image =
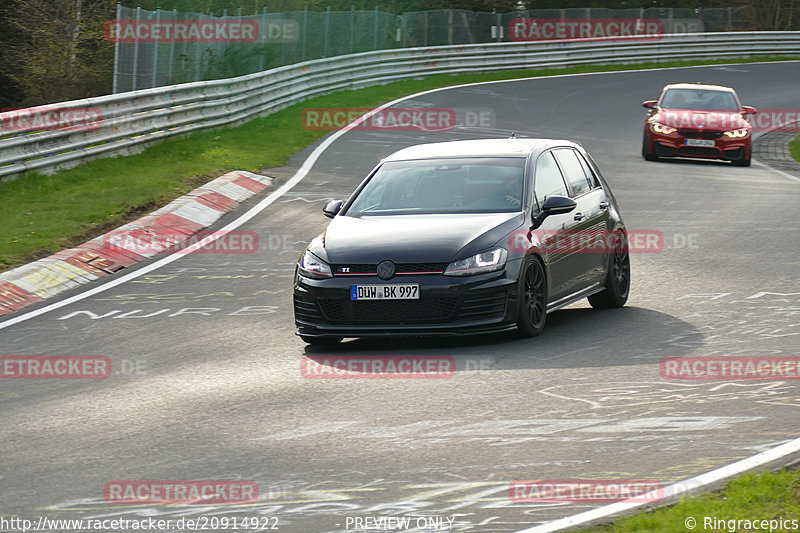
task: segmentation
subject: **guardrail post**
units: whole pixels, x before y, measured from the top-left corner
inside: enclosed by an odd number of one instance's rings
[[[120,39],[116,37],[114,46],[115,48],[113,72],[114,70],[112,85],[112,93],[115,94],[119,91],[119,83],[120,73],[119,69],[120,43]],[[120,3],[116,3],[116,23],[119,24],[121,17],[121,11],[122,7]]]
[[[353,53],[354,51],[354,42],[355,26],[354,28],[355,20],[355,9],[354,5],[351,5],[350,22],[350,52]]]
[[[170,42],[169,52],[168,73],[168,83],[171,84],[175,81],[173,80],[174,70],[175,44],[175,39],[171,39]],[[177,10],[175,7],[173,10],[173,21],[177,19]]]
[[[258,40],[259,44],[263,44],[266,46],[262,41],[262,35],[264,35],[265,28],[267,28],[267,9],[265,5],[262,10],[261,18],[261,22],[259,28],[259,38]],[[259,72],[265,70],[264,54],[263,52],[259,54]]]
[[[158,86],[157,85],[158,61],[159,57],[158,56],[158,43],[157,41],[153,43],[153,49],[152,72],[150,88]],[[156,9],[156,19],[158,25],[161,19],[160,16],[160,9]]]
[[[373,40],[373,50],[378,50],[378,42],[379,12],[377,4],[374,10],[374,17]]]
[[[448,12],[448,44],[451,45],[453,44],[453,9],[449,9]]]
[[[329,32],[330,18],[330,6],[326,6],[326,11],[324,27],[324,40],[323,53],[323,57],[327,57],[328,53]]]
[[[301,60],[305,62],[306,56],[307,29],[308,11],[308,6],[304,6],[303,25],[303,36],[302,49]]]
[[[201,49],[199,41],[198,43],[195,43],[195,64],[194,81],[199,81],[201,78]],[[198,20],[202,20],[205,15],[201,13]],[[213,11],[210,11],[210,14],[213,18]]]
[[[136,90],[138,87],[138,66],[139,44],[139,36],[138,28],[140,20],[141,8],[140,6],[137,6],[136,11],[136,26],[134,42],[134,47],[133,62],[132,75],[131,90]]]

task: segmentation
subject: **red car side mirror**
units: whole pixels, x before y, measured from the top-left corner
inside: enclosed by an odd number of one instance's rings
[[[742,106],[743,113],[746,114],[754,114],[758,113],[757,109],[753,107],[749,106]]]
[[[655,108],[656,106],[656,101],[654,100],[649,100],[643,102],[642,106],[646,108]]]

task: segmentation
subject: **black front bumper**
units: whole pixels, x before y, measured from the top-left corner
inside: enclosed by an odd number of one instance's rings
[[[398,276],[386,282],[374,276],[344,276],[315,281],[296,275],[294,289],[294,306],[295,320],[298,335],[313,337],[361,337],[391,335],[469,335],[514,329],[517,316],[517,280],[508,276],[504,271],[468,277],[454,277],[439,275]],[[350,296],[350,285],[367,284],[390,284],[395,283],[419,283],[421,297],[417,300],[385,300],[351,301]]]

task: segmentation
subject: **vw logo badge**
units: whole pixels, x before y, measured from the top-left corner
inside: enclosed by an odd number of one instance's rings
[[[387,280],[393,277],[395,273],[395,265],[390,261],[387,260],[380,263],[377,268],[377,274],[382,280]]]

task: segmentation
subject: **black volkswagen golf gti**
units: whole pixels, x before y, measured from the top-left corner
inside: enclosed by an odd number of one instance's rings
[[[561,140],[511,138],[471,140],[426,144],[405,148],[382,160],[346,201],[334,200],[325,205],[324,214],[333,219],[325,231],[313,240],[298,260],[294,280],[294,312],[298,335],[308,344],[339,342],[342,338],[384,335],[463,335],[518,329],[523,336],[536,336],[544,329],[546,314],[586,297],[595,308],[622,307],[628,298],[630,271],[626,231],[616,201],[594,161],[579,144]]]

